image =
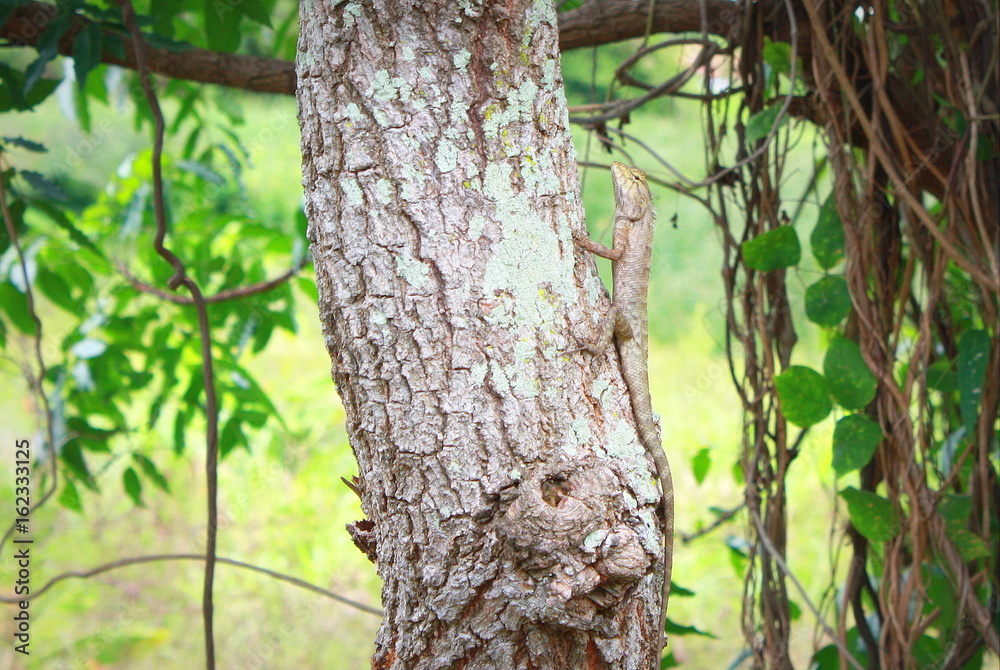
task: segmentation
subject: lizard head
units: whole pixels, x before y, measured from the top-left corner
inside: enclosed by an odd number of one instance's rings
[[[651,206],[651,194],[645,174],[640,170],[615,161],[611,166],[616,207],[616,213],[634,220],[641,218]]]

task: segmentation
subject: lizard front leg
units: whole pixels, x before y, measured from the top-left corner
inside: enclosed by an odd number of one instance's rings
[[[598,338],[593,342],[584,345],[577,351],[586,351],[596,357],[609,350],[613,340],[617,339],[618,343],[632,339],[634,331],[622,311],[613,303],[600,322]]]

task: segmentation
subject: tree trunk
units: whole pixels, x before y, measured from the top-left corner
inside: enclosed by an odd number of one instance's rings
[[[298,87],[305,191],[324,331],[358,466],[363,509],[374,527],[354,534],[374,552],[383,585],[384,620],[377,637],[373,668],[658,668],[656,643],[663,557],[657,510],[659,492],[637,435],[614,351],[592,366],[587,354],[563,354],[596,335],[597,320],[608,303],[592,261],[572,243],[571,229],[583,226],[579,188],[559,65],[555,14],[549,2],[344,2],[302,3]]]

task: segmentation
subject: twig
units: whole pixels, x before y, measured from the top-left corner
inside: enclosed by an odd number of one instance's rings
[[[182,261],[164,246],[167,228],[162,171],[162,157],[165,123],[152,83],[146,58],[146,46],[136,20],[135,12],[130,0],[118,0],[121,6],[123,24],[131,34],[140,80],[154,119],[154,143],[152,161],[154,210],[156,223],[154,247],[158,255],[174,267],[174,274],[167,282],[168,288],[175,289],[183,285],[189,291],[197,311],[201,346],[202,372],[206,403],[206,469],[207,491],[207,529],[203,599],[202,607],[207,670],[215,670],[213,610],[213,589],[218,520],[218,404],[215,388],[211,335],[206,303],[198,284],[187,275]]]
[[[809,597],[803,586],[790,570],[781,555],[777,550],[768,535],[756,510],[750,509],[750,515],[754,523],[759,537],[767,552],[779,567],[782,572],[792,581],[806,604],[826,634],[831,638],[841,654],[856,670],[865,670],[858,660],[853,656],[844,643],[835,633],[825,621],[822,616]]]
[[[719,51],[719,46],[710,42],[711,46],[704,47],[690,67],[649,91],[644,95],[607,104],[607,111],[592,117],[570,117],[570,122],[586,127],[591,128],[615,119],[623,118],[640,106],[653,99],[667,95],[680,88],[707,62]]]
[[[205,560],[207,556],[200,554],[161,554],[126,558],[100,565],[89,570],[64,572],[51,579],[40,588],[33,590],[29,595],[5,597],[0,597],[0,603],[12,604],[24,600],[36,599],[60,582],[73,578],[86,579],[108,572],[133,565],[165,561],[184,560]],[[364,612],[378,616],[384,616],[383,611],[340,595],[298,578],[272,570],[226,557],[216,557],[216,562],[257,572],[281,581],[286,582],[345,604]]]
[[[276,288],[297,274],[306,265],[307,260],[303,260],[276,278],[258,283],[226,290],[204,297],[204,303],[209,304],[219,303],[267,292]],[[169,302],[179,305],[195,305],[194,299],[188,296],[172,293],[146,283],[134,276],[124,266],[117,269],[137,291],[150,294]]]
[[[712,532],[723,524],[728,521],[746,507],[746,501],[733,508],[724,512],[715,520],[707,526],[697,531],[690,533],[681,535],[681,540],[685,545],[696,539],[698,539]]]
[[[35,332],[33,338],[33,346],[37,369],[35,374],[28,373],[28,379],[42,407],[44,424],[48,444],[52,481],[51,486],[28,511],[33,512],[44,505],[56,491],[58,486],[58,459],[51,407],[43,386],[47,371],[42,349],[42,323],[35,306],[34,294],[28,274],[26,259],[22,250],[14,221],[6,200],[6,186],[3,182],[2,174],[5,170],[0,162],[0,208],[9,239],[17,254],[19,263],[18,267],[22,274],[24,282],[27,311],[35,326]],[[16,522],[12,522],[0,540],[0,550],[4,546],[16,527]]]

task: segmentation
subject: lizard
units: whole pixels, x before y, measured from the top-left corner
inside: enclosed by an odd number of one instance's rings
[[[606,352],[614,339],[620,357],[622,374],[627,386],[641,443],[654,464],[659,481],[663,508],[664,568],[663,598],[661,604],[658,653],[665,645],[666,610],[671,583],[673,533],[674,529],[672,477],[668,461],[662,446],[658,427],[653,417],[648,375],[648,326],[647,307],[653,233],[655,219],[650,189],[644,172],[616,161],[611,165],[615,202],[615,211],[612,249],[586,238],[577,237],[574,241],[579,247],[611,261],[613,277],[612,305],[601,321],[599,339],[580,348],[596,357]]]

